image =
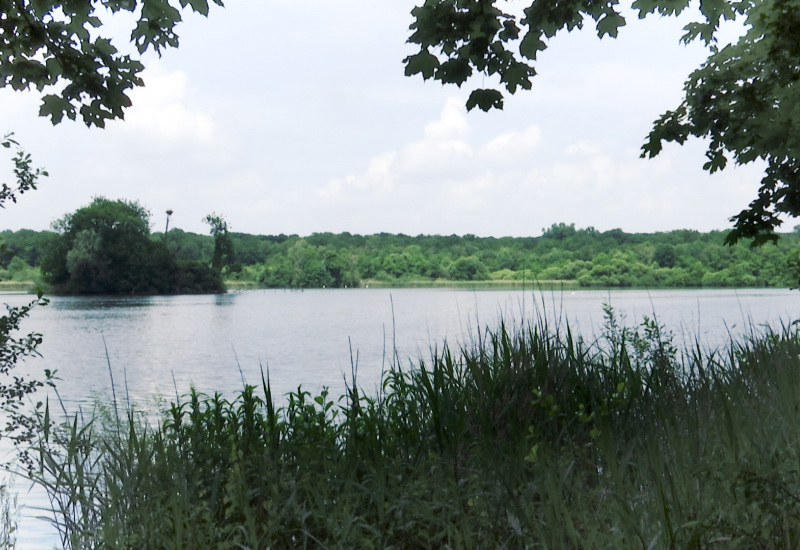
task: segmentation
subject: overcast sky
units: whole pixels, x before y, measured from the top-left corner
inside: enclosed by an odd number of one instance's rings
[[[462,90],[404,76],[402,58],[416,50],[406,44],[413,2],[360,0],[229,0],[226,7],[213,9],[208,19],[190,14],[180,28],[181,48],[144,59],[146,88],[135,91],[125,121],[112,123],[103,131],[68,121],[55,127],[38,116],[39,95],[0,90],[0,131],[13,131],[38,163],[51,173],[38,189],[5,208],[0,229],[47,229],[53,220],[88,203],[96,195],[137,200],[152,211],[153,230],[163,230],[166,209],[174,210],[171,226],[194,232],[208,232],[201,218],[213,211],[226,217],[232,230],[258,234],[332,232],[535,236],[555,222],[641,233],[686,228],[705,231],[730,227],[729,219],[754,199],[761,171],[759,166],[729,169],[712,177],[702,170],[704,146],[699,140],[682,147],[669,145],[656,160],[639,159],[640,148],[655,117],[678,105],[685,76],[707,56],[701,45],[680,46],[681,22],[674,19],[631,20],[618,39],[598,40],[592,28],[557,36],[539,60],[533,90],[507,97],[504,111],[467,113],[463,106],[471,88],[492,83],[476,80]]]

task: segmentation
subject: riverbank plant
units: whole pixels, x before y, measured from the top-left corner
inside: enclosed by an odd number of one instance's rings
[[[627,329],[609,307],[602,337],[586,341],[566,327],[541,320],[480,331],[466,344],[432,349],[429,357],[407,364],[392,360],[377,394],[364,393],[352,375],[344,396],[313,395],[301,388],[279,399],[272,395],[268,375],[233,398],[193,390],[166,409],[158,422],[147,421],[131,410],[56,423],[48,408],[43,415],[38,468],[30,473],[49,492],[64,548],[800,548],[800,337],[794,325],[733,341],[724,349],[707,350],[698,345],[680,352],[654,319]]]
[[[13,484],[10,480],[6,479],[0,487],[0,550],[11,550],[16,548],[17,538],[17,532],[19,517],[19,509],[17,496]]]

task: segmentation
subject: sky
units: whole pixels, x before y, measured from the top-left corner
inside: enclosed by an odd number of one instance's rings
[[[533,90],[506,97],[504,111],[466,111],[464,105],[471,89],[492,85],[492,80],[476,77],[461,89],[404,75],[403,58],[417,50],[406,43],[414,1],[331,0],[228,0],[225,8],[213,7],[208,18],[187,13],[179,28],[180,48],[144,58],[146,87],[133,91],[125,119],[98,130],[70,120],[55,126],[38,116],[39,94],[0,89],[0,132],[13,131],[37,164],[50,172],[37,189],[1,211],[0,229],[47,229],[55,219],[91,202],[94,196],[138,201],[150,210],[153,231],[163,230],[167,209],[174,210],[169,226],[207,234],[202,218],[212,212],[226,217],[232,231],[257,234],[300,234],[323,232],[536,236],[556,222],[639,233],[688,229],[703,231],[730,228],[729,219],[755,198],[763,167],[756,165],[727,169],[711,176],[703,170],[705,144],[697,139],[683,146],[669,145],[655,160],[640,159],[640,148],[655,118],[678,105],[686,76],[708,56],[700,44],[680,45],[681,27],[688,19],[631,17],[617,39],[598,39],[591,24],[579,32],[558,34],[537,62]],[[125,23],[113,20],[102,32],[125,41]],[[8,172],[0,174],[10,184],[10,162],[0,157]],[[509,9],[523,7],[512,0]]]

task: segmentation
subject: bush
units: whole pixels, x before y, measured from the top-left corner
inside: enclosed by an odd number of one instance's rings
[[[19,257],[15,256],[8,265],[8,272],[12,280],[17,281],[36,281],[41,277],[38,269],[32,267]]]
[[[451,264],[448,270],[449,277],[454,280],[461,281],[470,281],[487,280],[489,277],[485,266],[476,256],[468,256],[464,257],[460,257]]]

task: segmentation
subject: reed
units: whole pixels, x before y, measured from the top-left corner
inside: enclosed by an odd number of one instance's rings
[[[11,550],[16,548],[17,536],[17,531],[19,519],[19,510],[17,496],[11,481],[6,479],[0,487],[0,550]]]
[[[299,387],[276,406],[267,375],[259,386],[246,386],[233,400],[192,390],[166,410],[156,427],[129,409],[119,422],[113,415],[72,416],[67,422],[55,422],[47,406],[41,417],[38,469],[30,475],[51,494],[55,522],[66,548],[800,548],[800,337],[795,326],[750,335],[716,351],[698,346],[679,352],[656,321],[647,319],[637,327],[624,327],[608,307],[604,332],[597,340],[584,340],[565,326],[551,326],[544,320],[483,330],[459,348],[444,345],[406,369],[397,360],[387,369],[378,395],[365,394],[356,382],[355,367],[344,396],[313,395]]]

